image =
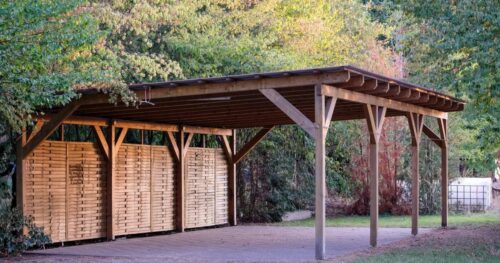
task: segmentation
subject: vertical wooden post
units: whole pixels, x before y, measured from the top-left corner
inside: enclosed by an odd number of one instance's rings
[[[386,108],[366,104],[364,108],[370,137],[369,160],[370,206],[370,245],[373,247],[377,246],[378,234],[379,204],[379,158],[378,154],[379,150],[379,139],[382,132],[383,123],[385,119]]]
[[[326,189],[325,156],[325,128],[324,130],[325,122],[325,97],[321,91],[322,85],[315,85],[315,123],[314,127],[315,147],[315,235],[316,239],[315,246],[315,253],[317,261],[325,259],[325,201]]]
[[[447,132],[447,119],[438,119],[440,134],[442,142],[441,145],[441,204],[442,208],[441,213],[442,220],[441,221],[441,227],[447,227],[448,221],[448,155]]]
[[[412,200],[412,215],[411,232],[413,236],[418,234],[419,204],[419,151],[420,145],[419,147],[422,132],[424,124],[424,116],[420,114],[412,113],[408,113],[407,116],[409,122],[409,126],[411,134],[412,143],[411,144],[411,174],[412,188],[411,192]]]
[[[185,153],[184,155],[185,149],[185,135],[184,128],[181,126],[179,129],[178,143],[177,143],[179,151],[179,158],[177,167],[176,182],[176,227],[179,232],[184,232],[185,228],[185,203],[184,205],[185,198],[184,193],[185,195]]]
[[[370,200],[370,245],[373,247],[377,246],[378,232],[378,228],[379,208],[378,210],[379,198],[378,190],[379,188],[379,165],[378,167],[379,159],[379,154],[378,156],[379,149],[379,145],[378,140],[375,142],[371,142],[369,150],[370,157],[369,158],[369,166]]]
[[[25,131],[24,128],[17,142],[16,170],[16,201],[17,207],[21,212],[21,213],[25,214],[25,193],[26,195],[25,186],[25,182],[24,178],[25,174],[25,163],[24,159],[23,148],[27,141],[26,129]]]
[[[111,121],[108,127],[108,138],[109,156],[107,164],[107,214],[106,212],[107,218],[106,217],[107,227],[107,236],[106,234],[108,240],[115,240],[115,204],[114,189],[116,176],[115,169],[116,154],[115,150],[116,134],[116,129],[114,121]]]
[[[229,225],[233,226],[237,225],[237,216],[236,193],[236,164],[234,161],[234,155],[236,152],[236,132],[235,128],[232,132],[232,135],[230,143],[231,151],[233,158],[229,158],[232,160],[228,160],[229,171],[228,176],[228,207]]]
[[[411,176],[412,188],[411,192],[412,200],[412,214],[411,231],[412,235],[417,235],[418,233],[419,206],[419,161],[419,143],[411,146]]]

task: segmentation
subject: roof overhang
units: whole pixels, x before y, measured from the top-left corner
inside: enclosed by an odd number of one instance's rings
[[[85,101],[73,114],[77,116],[110,119],[224,128],[240,128],[261,127],[277,125],[294,124],[292,120],[265,97],[259,90],[264,89],[274,89],[310,119],[314,121],[314,102],[315,86],[322,85],[324,94],[338,99],[333,116],[333,121],[365,118],[362,106],[367,103],[375,105],[379,103],[387,107],[387,116],[404,116],[408,111],[445,119],[448,112],[463,110],[465,102],[442,93],[409,83],[370,72],[351,66],[342,66],[290,71],[238,75],[221,77],[150,83],[130,84],[130,89],[142,100],[146,100],[153,104],[145,103],[136,107],[109,104],[107,95],[91,90],[82,91]]]

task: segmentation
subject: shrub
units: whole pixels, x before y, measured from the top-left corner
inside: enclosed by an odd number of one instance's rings
[[[50,237],[44,234],[43,229],[44,228],[36,227],[32,217],[25,217],[18,209],[14,208],[13,209],[4,207],[0,209],[0,253],[2,256],[17,255],[32,247],[44,247],[45,244],[51,243]],[[22,231],[26,228],[26,232]]]

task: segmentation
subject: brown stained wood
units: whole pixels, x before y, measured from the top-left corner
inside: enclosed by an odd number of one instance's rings
[[[233,102],[237,102],[242,105],[249,105],[258,101],[266,101],[262,98],[260,98],[258,91],[249,91],[245,92],[224,94],[214,94],[209,96],[215,96],[214,98],[230,95],[225,100],[214,100],[216,99],[206,100],[212,97],[202,96],[203,97],[198,96],[163,99],[161,100],[155,101],[155,105],[140,106],[136,108],[110,105],[102,105],[88,106],[80,108],[79,111],[87,115],[101,115],[109,113],[121,113],[125,114],[132,113],[136,111],[151,109],[158,109],[158,108],[167,110],[172,109],[178,109],[183,110],[202,105],[207,107],[230,104]],[[312,94],[311,89],[311,85],[307,87],[298,87],[291,90],[286,88],[281,90],[284,97],[302,97],[306,94]]]
[[[310,136],[314,137],[314,125],[309,118],[308,118],[298,109],[293,105],[285,98],[281,95],[274,89],[261,89],[260,92],[266,97],[298,125],[306,131]]]
[[[364,83],[359,87],[349,88],[350,89],[359,92],[371,92],[375,91],[378,86],[378,81],[375,79],[365,79]]]
[[[328,97],[324,100],[326,100],[325,111],[325,125],[326,129],[328,129],[330,125],[334,111],[336,106],[337,98]]]
[[[447,227],[448,223],[448,157],[447,124],[447,119],[437,119],[440,135],[442,141],[441,150],[441,207],[442,205],[441,214],[441,223],[442,227]]]
[[[173,132],[167,132],[167,137],[169,142],[168,146],[170,150],[173,154],[174,158],[175,156],[176,161],[180,161],[179,148],[177,142],[177,141],[174,136]]]
[[[325,141],[327,130],[324,129],[325,125],[325,97],[322,93],[322,85],[315,85],[315,124],[313,136],[315,139],[315,257],[317,260],[321,260],[325,259],[325,219],[326,215],[325,211],[326,187],[326,180]]]
[[[409,97],[405,98],[401,98],[400,101],[406,102],[413,103],[417,102],[420,98],[421,94],[422,93],[417,90],[411,90],[411,93]]]
[[[385,94],[382,95],[382,97],[390,98],[395,96],[399,95],[401,91],[401,87],[398,85],[397,85],[390,83],[389,86],[390,86],[389,91]]]
[[[184,150],[182,151],[184,158],[189,148],[194,135],[193,133],[189,133],[187,136],[187,138],[185,140],[185,144],[183,148]]]
[[[420,114],[411,113],[407,113],[407,118],[409,123],[410,133],[411,131],[412,145],[414,146],[418,145],[420,141],[422,132],[424,125],[424,115]]]
[[[236,163],[234,155],[228,163],[227,188],[228,210],[228,220],[230,225],[233,226],[237,225],[237,198],[236,175],[237,177],[236,170]],[[237,131],[234,129],[231,137],[230,144],[231,152],[234,153],[236,152],[237,135]]]
[[[422,130],[425,135],[438,146],[441,148],[443,143],[441,137],[435,134],[428,126],[424,124],[423,126],[423,130]]]
[[[109,160],[109,148],[106,137],[105,136],[100,126],[94,125],[93,127],[100,146],[106,158]]]
[[[117,156],[116,155],[118,152],[124,140],[129,128],[127,127],[123,127],[118,138],[114,144],[116,145],[112,148],[114,148],[113,155]],[[113,124],[112,126],[114,126]],[[116,126],[115,127],[116,129]]]
[[[70,116],[73,112],[77,110],[80,105],[87,100],[83,98],[78,100],[71,102],[63,108],[60,112],[53,116],[53,117],[49,122],[42,126],[41,130],[28,142],[26,144],[23,148],[23,158],[30,154],[36,147],[53,133],[62,123],[66,118]]]
[[[184,232],[186,224],[185,199],[185,164],[185,160],[186,160],[184,152],[187,152],[185,148],[185,133],[182,127],[179,128],[178,140],[177,144],[179,148],[179,159],[177,163],[177,171],[175,179],[176,191],[176,214],[175,212],[176,220],[175,225],[177,231]]]
[[[233,161],[233,153],[231,145],[227,137],[228,136],[223,135],[221,136],[220,136],[222,143],[222,147],[226,155],[226,157],[229,163],[232,163]]]
[[[273,127],[264,127],[249,141],[237,152],[234,154],[233,161],[235,164],[240,162],[260,141],[271,131]]]
[[[214,135],[229,136],[233,133],[231,129],[228,129],[216,128],[204,127],[184,126],[183,128],[186,133],[210,135]]]
[[[323,94],[334,97],[344,100],[353,101],[360,103],[364,103],[388,108],[405,112],[412,112],[435,117],[440,118],[447,119],[447,113],[423,107],[411,104],[379,97],[351,91],[345,89],[337,88],[332,86],[324,85],[323,88]]]
[[[118,128],[127,128],[145,130],[167,131],[178,131],[178,127],[177,125],[167,124],[155,123],[141,122],[133,121],[119,120],[115,120],[115,126]]]
[[[27,138],[27,142],[31,140],[41,129],[44,123],[43,121],[36,121],[36,123],[31,132]]]
[[[107,164],[107,168],[106,191],[107,195],[106,216],[106,236],[107,240],[114,240],[116,233],[115,210],[116,204],[116,199],[114,196],[116,177],[116,171],[115,167],[116,163],[116,153],[118,152],[116,149],[116,129],[113,122],[108,126],[108,134],[109,158]]]
[[[362,75],[355,76],[351,75],[350,79],[346,82],[337,84],[336,86],[341,87],[348,87],[352,89],[357,88],[361,88],[365,83],[365,77]]]
[[[390,84],[388,83],[384,83],[378,82],[378,84],[376,88],[372,90],[363,91],[364,93],[371,94],[378,94],[376,95],[383,94],[387,94],[389,92],[390,88]]]
[[[386,115],[387,108],[371,105],[364,105],[365,114],[367,122],[370,137],[370,141],[372,144],[377,143],[378,143],[382,130],[383,125]]]
[[[419,152],[421,136],[422,132],[424,128],[424,116],[420,114],[411,113],[407,113],[412,142],[411,153],[411,174],[412,188],[411,192],[412,198],[412,222],[411,226],[412,228],[411,232],[413,236],[418,234],[419,204]]]
[[[382,132],[383,124],[385,119],[387,108],[373,105],[364,105],[365,112],[370,138],[370,146],[369,171],[370,175],[369,179],[370,189],[370,244],[372,247],[376,247],[378,242],[378,230],[379,208],[379,169],[378,162],[379,158],[378,154],[379,150],[379,139]]]

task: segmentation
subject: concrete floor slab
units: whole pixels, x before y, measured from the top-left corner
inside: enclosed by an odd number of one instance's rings
[[[223,228],[209,229],[166,235],[136,238],[91,244],[32,251],[37,254],[69,256],[67,255],[90,256],[117,259],[121,258],[128,262],[136,260],[141,261],[191,262],[297,262],[314,260],[314,228],[308,227],[258,226],[237,226]],[[370,248],[369,243],[369,228],[326,228],[326,248],[327,258],[342,256]],[[411,237],[410,228],[380,228],[379,233],[379,245],[387,244]],[[420,233],[426,233],[432,229],[420,229]]]

